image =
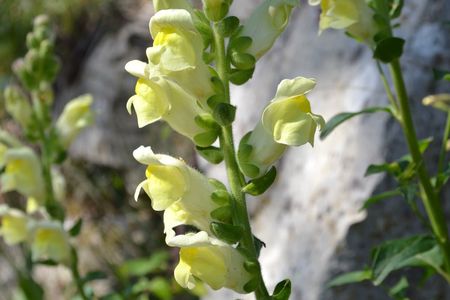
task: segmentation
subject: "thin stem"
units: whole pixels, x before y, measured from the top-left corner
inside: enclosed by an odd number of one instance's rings
[[[387,95],[389,101],[392,107],[394,108],[395,112],[395,117],[398,118],[399,106],[397,100],[393,94],[390,87],[386,76],[382,68],[381,64],[377,61],[376,62],[377,68],[382,82]]]
[[[233,224],[240,226],[243,230],[243,235],[240,243],[243,248],[247,250],[251,260],[258,261],[257,255],[247,209],[245,195],[241,190],[245,184],[245,179],[238,166],[233,138],[232,127],[230,124],[229,126],[223,126],[219,138],[221,147],[224,153],[224,157],[228,179],[233,199],[232,207],[233,211]],[[217,70],[220,78],[224,85],[226,102],[230,103],[229,82],[228,76],[229,64],[226,55],[224,38],[218,29],[219,24],[215,22],[213,26],[216,54]],[[258,277],[258,285],[255,291],[256,299],[261,300],[268,300],[270,297],[264,282],[261,272],[260,270],[257,275]]]
[[[84,285],[83,281],[80,276],[80,274],[78,268],[78,256],[74,247],[71,248],[72,258],[71,264],[70,266],[73,278],[74,278],[78,292],[82,299],[85,300],[89,300],[89,298],[86,294],[84,290]]]
[[[439,199],[432,185],[420,151],[417,137],[412,118],[405,85],[400,64],[398,58],[390,63],[389,68],[392,76],[395,89],[400,103],[401,115],[401,123],[413,161],[416,164],[418,177],[419,178],[422,200],[428,216],[433,232],[442,252],[444,259],[444,266],[446,271],[450,273],[450,242],[448,236],[448,232],[443,209]]]
[[[450,110],[447,114],[447,118],[444,132],[439,156],[438,167],[438,174],[436,186],[438,186],[439,187],[441,183],[439,174],[441,174],[444,170],[444,165],[446,157],[446,152],[447,142],[449,138],[450,132]]]

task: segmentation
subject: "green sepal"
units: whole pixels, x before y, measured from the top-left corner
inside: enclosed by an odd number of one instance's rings
[[[218,103],[215,107],[213,113],[214,119],[222,126],[226,126],[231,125],[235,118],[236,108],[236,107],[230,104],[226,103]]]
[[[75,237],[79,235],[81,231],[83,223],[83,219],[81,218],[79,218],[77,222],[70,228],[68,232],[71,237]]]
[[[257,177],[260,171],[259,167],[255,166],[254,164],[246,163],[240,163],[240,168],[243,172],[243,173],[247,174],[247,176],[252,178]]]
[[[196,116],[194,120],[196,124],[200,127],[204,129],[211,130],[218,130],[220,129],[219,126],[212,116],[209,114],[203,114]]]
[[[252,43],[252,39],[250,37],[246,36],[240,36],[236,37],[232,37],[230,40],[230,42],[228,47],[229,51],[244,52],[250,47]]]
[[[230,74],[229,77],[230,82],[231,82],[236,85],[241,85],[245,83],[250,79],[252,78],[254,70],[254,68],[246,70],[232,69]]]
[[[217,190],[211,194],[211,197],[212,201],[218,205],[229,205],[231,202],[231,197],[227,190],[225,189],[219,189]]]
[[[244,268],[248,273],[256,275],[259,274],[260,270],[260,264],[257,262],[259,261],[247,260],[244,263]]]
[[[256,62],[256,60],[254,56],[250,54],[234,51],[231,54],[231,62],[237,69],[242,70],[247,70],[254,69]]]
[[[216,130],[211,130],[195,135],[193,139],[196,145],[202,147],[207,147],[214,143],[218,136],[218,131]]]
[[[246,283],[243,287],[243,290],[247,293],[249,293],[253,292],[257,289],[259,282],[258,278],[256,277],[254,277]]]
[[[272,298],[274,300],[288,300],[291,293],[291,282],[289,279],[285,279],[285,280],[279,282],[276,286],[273,293]]]
[[[232,219],[232,215],[231,206],[229,205],[224,205],[226,206],[222,206],[214,210],[210,213],[210,216],[214,219],[224,223],[231,223]]]
[[[223,153],[221,149],[213,146],[204,147],[196,146],[196,149],[199,154],[205,159],[209,162],[213,164],[218,164],[223,161],[224,155],[223,157]]]
[[[223,35],[225,37],[229,37],[235,33],[239,26],[240,21],[238,20],[240,19],[234,16],[229,16],[225,18],[224,18],[220,25],[219,29],[222,36]]]
[[[247,161],[251,154],[253,147],[247,143],[250,137],[251,137],[252,131],[251,131],[247,133],[241,138],[241,140],[239,144],[238,152],[237,154],[239,161]]]
[[[203,12],[203,11],[198,10],[196,8],[193,12],[192,16],[194,26],[200,34],[202,37],[204,44],[204,49],[206,49],[211,43],[213,39],[213,33],[210,24],[209,20],[208,20]]]
[[[249,194],[253,196],[257,196],[262,194],[272,185],[276,178],[276,174],[277,174],[275,166],[272,166],[270,170],[267,173],[260,177],[250,180],[248,184],[242,188],[242,192]]]
[[[207,105],[212,109],[214,109],[219,103],[223,103],[225,102],[225,98],[223,94],[216,94],[214,95],[213,95],[207,99]]]
[[[373,58],[379,60],[384,63],[389,63],[396,59],[400,58],[402,54],[405,41],[403,39],[395,37],[388,37],[378,42],[374,51]]]
[[[230,244],[234,244],[238,242],[239,242],[242,237],[243,231],[241,227],[229,224],[218,222],[212,222],[211,225],[211,230],[215,235],[218,238]]]
[[[216,179],[212,178],[208,178],[209,183],[215,187],[217,191],[225,191],[226,193],[227,189],[226,186],[220,181]]]
[[[266,244],[261,240],[260,239],[253,235],[253,240],[256,252],[256,256],[259,257],[261,250],[264,247],[266,247]]]
[[[223,83],[219,77],[217,76],[219,75],[213,75],[210,80],[211,80],[212,86],[213,84],[213,89],[216,94],[225,94],[225,88]]]
[[[206,51],[204,51],[202,55],[203,60],[206,64],[210,64],[215,59],[215,55],[213,53]]]

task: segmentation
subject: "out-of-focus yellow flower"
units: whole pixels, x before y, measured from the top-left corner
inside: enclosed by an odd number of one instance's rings
[[[4,90],[5,106],[6,110],[13,118],[16,121],[25,129],[31,120],[32,110],[31,106],[26,97],[21,91],[21,90],[14,86],[9,86]]]
[[[132,153],[135,159],[141,163],[147,165],[146,178],[136,189],[135,198],[136,200],[142,187],[151,200],[152,208],[157,211],[165,210],[164,215],[164,220],[166,237],[166,241],[169,246],[178,246],[189,245],[207,242],[211,233],[209,224],[213,221],[210,215],[211,212],[219,206],[211,200],[211,195],[215,190],[214,186],[209,182],[207,178],[195,170],[186,165],[185,162],[167,155],[158,154],[154,154],[150,147],[145,147],[141,146]],[[195,226],[200,232],[193,234],[175,236],[174,227],[182,224]]]
[[[446,93],[441,94],[431,95],[430,95],[424,98],[423,97],[422,103],[427,106],[432,106],[443,111],[448,112],[450,111],[450,94]]]
[[[267,169],[282,155],[287,146],[300,146],[306,143],[314,144],[314,136],[318,126],[321,129],[325,122],[321,116],[312,113],[309,101],[305,95],[315,87],[315,80],[302,77],[298,77],[291,80],[284,80],[279,84],[275,97],[265,109],[263,113],[260,121],[254,130],[241,141],[240,150],[239,161],[241,168],[245,175],[252,177],[257,177],[264,174]]]
[[[192,6],[185,0],[153,0],[153,4],[155,12],[162,10],[173,9],[185,9],[189,11],[193,10],[192,9]]]
[[[62,113],[59,117],[56,123],[56,127],[60,135],[62,143],[67,148],[70,144],[83,129],[92,124],[93,120],[93,114],[91,110],[91,105],[93,100],[91,95],[87,94],[78,97],[74,99],[67,103]]]
[[[0,168],[2,168],[4,166],[5,162],[4,157],[6,152],[8,148],[6,145],[0,142]]]
[[[4,173],[0,175],[0,187],[2,192],[6,192],[15,190],[27,197],[32,197],[41,203],[45,197],[45,190],[41,166],[38,158],[34,152],[30,148],[24,147],[18,148],[11,148],[5,151],[4,158],[5,165],[6,165]]]
[[[22,211],[9,207],[5,205],[0,205],[0,218],[1,220],[0,235],[2,235],[4,239],[6,244],[11,245],[17,244],[21,242],[26,241],[28,237],[28,218]]]
[[[214,93],[210,79],[211,76],[208,67],[204,62],[202,58],[203,48],[203,42],[201,37],[194,27],[191,15],[186,10],[178,9],[169,9],[160,11],[153,16],[150,21],[150,30],[152,38],[154,39],[153,46],[147,49],[148,64],[136,60],[128,62],[125,68],[129,73],[139,78],[150,80],[154,77],[167,76],[190,94],[195,97],[195,101],[200,103],[204,109],[208,108],[206,100]]]
[[[291,12],[294,7],[298,5],[299,0],[266,0],[258,6],[248,19],[244,22],[242,31],[240,33],[241,36],[247,36],[252,38],[252,43],[247,52],[253,55],[257,60],[270,49],[278,37],[284,30],[288,24]]]
[[[192,289],[197,285],[199,280],[209,285],[212,289],[217,290],[224,287],[231,289],[239,293],[245,293],[243,287],[251,278],[250,274],[244,269],[244,258],[236,249],[229,245],[216,241],[215,244],[211,244],[191,247],[182,247],[180,250],[180,259],[179,263],[175,269],[174,274],[176,280],[182,287]]]
[[[377,31],[377,27],[373,18],[374,14],[368,5],[365,0],[311,0],[308,2],[312,5],[316,5],[320,3],[322,11],[320,18],[320,25],[319,23],[320,32],[328,28],[340,29],[344,29],[352,36],[361,41],[369,44],[373,44],[373,38]]]
[[[61,223],[53,221],[41,221],[34,224],[31,229],[31,247],[32,257],[34,261],[39,260],[45,260],[50,259],[62,263],[69,263],[70,259],[70,247],[68,234],[64,230]]]

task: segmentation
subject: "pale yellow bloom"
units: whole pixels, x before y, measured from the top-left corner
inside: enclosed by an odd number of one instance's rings
[[[152,0],[155,12],[160,11],[158,10],[175,9],[185,9],[191,12],[192,8],[192,7],[190,3],[187,2],[189,1],[183,0]]]
[[[67,103],[63,111],[59,117],[56,123],[56,127],[60,136],[62,143],[67,148],[71,143],[81,131],[93,123],[93,114],[91,110],[91,105],[93,100],[91,95],[87,94],[78,97],[74,99]]]
[[[45,190],[41,166],[38,158],[34,152],[30,148],[24,147],[19,148],[11,148],[7,150],[4,155],[5,169],[4,173],[0,175],[0,187],[2,192],[6,192],[15,190],[27,197],[34,197],[37,201],[42,202],[45,196]]]
[[[323,0],[319,1],[315,0],[311,0],[310,5],[316,5],[320,3],[322,11],[320,18],[320,25],[319,23],[320,32],[328,28],[340,29],[344,29],[351,35],[361,41],[369,44],[373,44],[373,38],[377,31],[377,27],[373,17],[374,17],[374,13],[368,5],[365,0]]]
[[[245,259],[236,249],[229,245],[216,241],[217,243],[198,246],[188,247],[182,247],[180,250],[180,259],[179,263],[175,269],[174,274],[176,280],[182,287],[192,289],[197,285],[199,280],[209,285],[212,289],[217,290],[224,287],[231,289],[239,293],[245,293],[243,287],[251,278],[250,274],[243,267]]]
[[[28,237],[28,217],[21,211],[17,209],[11,208],[5,205],[0,205],[0,218],[1,220],[0,235],[2,235],[6,244],[11,245],[17,244],[21,242],[26,241]]]
[[[199,102],[205,110],[208,108],[206,101],[214,93],[210,80],[211,76],[208,67],[204,62],[202,58],[203,48],[203,42],[201,37],[194,27],[191,15],[186,10],[178,9],[169,9],[160,11],[153,16],[150,21],[150,30],[153,40],[154,38],[153,46],[147,49],[148,64],[136,60],[128,62],[125,68],[129,73],[139,78],[150,80],[154,77],[167,76],[195,98],[195,102]]]
[[[150,147],[145,147],[141,146],[133,152],[134,159],[147,166],[146,179],[136,189],[135,198],[136,200],[142,188],[150,198],[153,209],[157,211],[164,211],[164,220],[166,237],[166,241],[169,246],[179,246],[203,243],[209,241],[210,229],[210,224],[213,220],[209,214],[219,206],[211,200],[211,194],[215,191],[215,187],[208,181],[208,179],[197,171],[187,166],[185,162],[167,155],[158,154],[154,154]],[[200,232],[193,234],[175,236],[174,228],[182,224],[195,226]]]
[[[441,94],[431,95],[430,95],[424,98],[423,97],[422,103],[425,105],[429,106],[429,105],[446,112],[450,111],[450,94],[446,93]]]
[[[70,247],[68,234],[64,230],[61,223],[54,221],[41,221],[34,224],[31,229],[31,247],[32,257],[34,261],[39,260],[45,260],[50,259],[62,263],[68,263],[70,260]]]
[[[266,53],[272,46],[278,37],[284,30],[288,24],[292,9],[298,5],[298,0],[266,0],[258,6],[248,19],[244,22],[242,31],[240,33],[241,36],[247,36],[253,39],[250,48],[246,51],[258,59]]]
[[[13,86],[9,86],[4,90],[5,106],[6,110],[13,118],[16,121],[25,129],[29,123],[31,119],[32,111],[31,105],[26,97],[19,88]]]
[[[316,115],[312,113],[309,101],[305,95],[315,87],[315,80],[302,77],[298,77],[291,80],[284,80],[279,84],[275,97],[264,110],[260,121],[254,130],[245,138],[241,141],[239,160],[242,171],[249,177],[257,177],[263,175],[270,166],[281,157],[287,146],[300,146],[307,143],[314,144],[314,136],[318,127],[324,126],[324,120],[320,115]],[[246,147],[251,146],[251,151],[243,151],[248,153],[242,154],[242,147]]]

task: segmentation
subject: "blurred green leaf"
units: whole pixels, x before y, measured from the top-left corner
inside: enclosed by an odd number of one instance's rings
[[[274,300],[288,300],[291,293],[291,283],[289,279],[285,279],[277,284],[274,290],[272,298]]]
[[[146,275],[153,272],[158,271],[164,270],[167,266],[168,258],[169,260],[169,255],[167,251],[158,251],[149,257],[145,258],[140,258],[127,261],[119,267],[118,272],[121,277],[127,278],[135,276],[137,277]]]
[[[403,51],[403,47],[405,42],[403,39],[395,37],[389,37],[384,39],[383,39],[377,43],[374,53],[373,57],[378,60],[384,63],[389,63],[398,58],[402,55]]]
[[[150,280],[145,278],[141,278],[137,283],[133,285],[132,289],[132,294],[136,295],[143,293],[150,293],[154,295],[161,300],[172,300],[172,295],[171,286],[169,282],[165,278],[161,277],[156,277]]]
[[[371,280],[372,276],[372,271],[368,269],[366,270],[349,272],[338,276],[333,279],[327,283],[327,287],[332,287],[344,285],[353,283],[357,283],[368,280]]]
[[[409,298],[405,296],[405,293],[407,289],[409,286],[408,280],[404,277],[403,277],[391,288],[390,288],[388,292],[389,296],[396,300],[408,300]]]

